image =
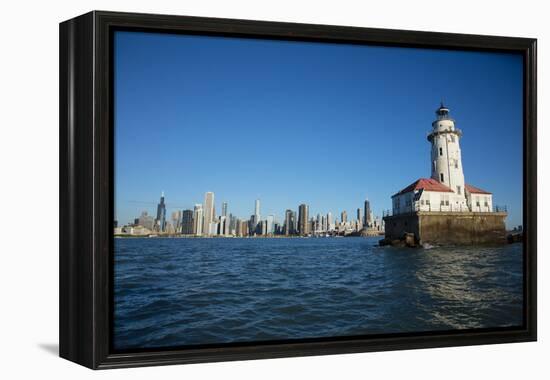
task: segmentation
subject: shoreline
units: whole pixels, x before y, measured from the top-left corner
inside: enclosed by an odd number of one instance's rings
[[[112,235],[116,238],[165,238],[188,239],[297,239],[320,238],[348,238],[352,237],[361,238],[366,238],[373,237],[378,238],[384,235],[365,236],[355,235],[346,235],[324,236],[256,236],[201,236],[179,235],[141,235],[120,234],[116,235]]]

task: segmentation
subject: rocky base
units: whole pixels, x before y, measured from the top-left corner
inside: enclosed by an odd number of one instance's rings
[[[398,247],[408,247],[413,248],[418,247],[420,246],[417,241],[414,234],[412,233],[405,233],[402,238],[398,239],[395,239],[385,238],[379,241],[379,245],[382,246],[386,246],[388,245]]]

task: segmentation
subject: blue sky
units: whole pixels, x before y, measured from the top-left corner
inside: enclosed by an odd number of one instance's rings
[[[255,198],[261,199],[262,215],[274,214],[281,221],[287,208],[297,210],[299,203],[309,203],[311,214],[331,212],[337,216],[344,209],[352,216],[367,196],[376,215],[391,208],[391,195],[420,177],[430,177],[430,143],[425,139],[441,100],[449,107],[457,125],[464,133],[461,143],[464,172],[467,183],[494,192],[494,203],[509,207],[508,227],[522,224],[522,56],[514,54],[385,47],[126,32],[115,32],[115,213],[119,223],[127,223],[145,210],[154,215],[161,191],[165,191],[168,213],[202,203],[205,191],[214,191],[218,215],[223,201],[229,202],[229,212],[243,218],[253,214]]]

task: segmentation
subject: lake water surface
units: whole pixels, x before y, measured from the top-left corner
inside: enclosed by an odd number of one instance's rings
[[[190,345],[388,333],[516,326],[522,325],[522,244],[516,244],[497,247],[435,247],[431,249],[415,249],[377,246],[379,238],[258,238],[254,239],[132,238],[115,239],[114,324],[114,348],[119,349],[154,348]]]

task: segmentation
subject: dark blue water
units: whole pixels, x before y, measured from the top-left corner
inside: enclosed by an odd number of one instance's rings
[[[115,318],[114,344],[116,349],[153,348],[186,345],[388,333],[516,326],[522,324],[522,246],[517,244],[494,247],[454,247],[421,249],[377,247],[378,238],[238,239],[133,238],[115,240],[115,282],[114,286]]]

